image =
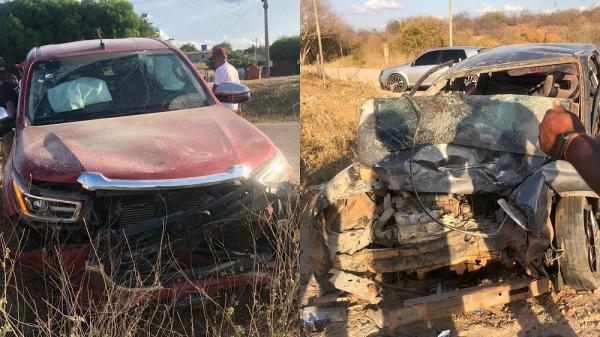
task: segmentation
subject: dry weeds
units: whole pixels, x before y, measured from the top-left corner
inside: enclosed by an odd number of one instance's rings
[[[298,218],[297,203],[291,203],[280,214],[279,219],[274,218],[260,225],[248,224],[260,229],[256,237],[249,238],[254,244],[254,255],[258,255],[258,235],[271,246],[275,257],[268,262],[256,262],[250,271],[258,276],[252,284],[238,289],[220,291],[211,297],[200,288],[196,288],[200,299],[184,301],[175,305],[148,299],[138,293],[134,295],[112,287],[106,288],[106,302],[99,307],[89,308],[80,299],[79,287],[69,281],[70,269],[68,264],[56,263],[49,265],[50,269],[42,273],[16,269],[7,247],[19,250],[20,244],[11,233],[12,224],[3,219],[1,228],[0,247],[6,247],[0,257],[1,268],[0,283],[0,336],[66,336],[70,337],[91,336],[242,336],[288,337],[296,335],[298,326],[297,307],[298,288],[297,265],[299,249],[297,235]],[[259,277],[259,273],[266,273],[274,280],[268,287],[262,286]],[[163,261],[155,266],[156,273],[160,273],[167,265],[176,265],[174,261]],[[53,237],[47,246],[46,251],[57,249],[61,241]],[[99,255],[97,250],[92,249],[90,261]],[[217,274],[223,278],[228,277],[228,271]]]
[[[394,95],[393,93],[375,88],[356,82],[334,80],[328,79],[324,88],[320,79],[314,75],[302,72],[301,83],[302,88],[300,100],[301,108],[301,183],[311,185],[325,182],[342,169],[351,163],[355,155],[356,138],[360,108],[366,99],[376,96],[387,96]]]
[[[351,67],[372,68],[380,69],[385,67],[407,63],[413,60],[416,55],[410,54],[405,54],[396,52],[389,55],[386,63],[383,53],[383,46],[376,41],[370,42],[371,43],[377,45],[373,48],[364,49],[364,62],[358,62],[351,56],[345,56],[326,63],[326,66],[343,67]]]
[[[286,77],[275,77],[256,80],[242,81],[251,89],[251,99],[242,104],[245,118],[253,122],[276,121],[298,121],[299,113],[300,76],[288,76]]]

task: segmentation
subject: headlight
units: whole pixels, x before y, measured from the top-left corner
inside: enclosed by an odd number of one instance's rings
[[[25,217],[40,221],[57,222],[73,222],[77,221],[82,207],[82,203],[78,201],[67,200],[59,199],[51,197],[34,195],[28,192],[29,189],[24,186],[16,174],[13,174],[12,184],[16,205],[19,212]]]
[[[259,167],[254,175],[255,180],[261,184],[267,186],[267,191],[272,193],[276,192],[278,185],[282,182],[290,180],[290,167],[287,161],[281,152],[278,149],[275,156]]]

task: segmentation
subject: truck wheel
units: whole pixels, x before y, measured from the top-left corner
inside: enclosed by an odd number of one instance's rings
[[[393,74],[389,76],[387,81],[387,85],[390,90],[394,92],[404,92],[407,88],[408,87],[406,79],[401,75],[399,74]]]
[[[557,248],[562,250],[560,264],[562,276],[566,284],[578,290],[593,290],[600,287],[600,229],[594,213],[591,206],[585,197],[566,197],[560,199],[557,205],[555,216],[555,224]]]

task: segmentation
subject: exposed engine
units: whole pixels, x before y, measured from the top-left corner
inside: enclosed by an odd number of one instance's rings
[[[392,193],[385,196],[383,200],[383,211],[374,222],[373,227],[376,242],[386,246],[396,246],[400,245],[422,243],[434,240],[454,228],[466,231],[481,232],[488,232],[497,229],[507,215],[500,209],[495,201],[499,196],[486,194],[478,195],[426,194],[420,197],[428,212],[422,209],[414,195],[409,193]],[[442,226],[437,221],[441,222],[449,227]]]

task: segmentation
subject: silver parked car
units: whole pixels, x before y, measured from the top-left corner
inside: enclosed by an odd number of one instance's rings
[[[457,47],[445,47],[426,50],[409,63],[384,68],[380,73],[379,78],[380,85],[384,89],[396,92],[402,92],[411,87],[430,69],[439,64],[452,60],[458,62],[467,58],[475,55],[484,49],[483,47],[467,46],[459,46]],[[434,82],[447,68],[445,66],[429,76],[421,85],[427,86]]]

